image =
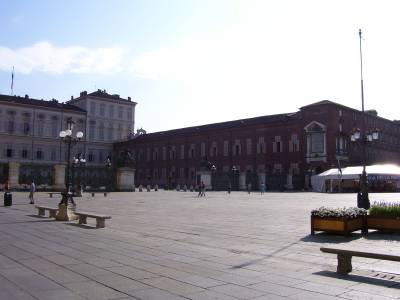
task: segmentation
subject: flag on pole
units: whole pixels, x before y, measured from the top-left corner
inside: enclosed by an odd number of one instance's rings
[[[14,75],[14,67],[13,65],[11,80],[11,95],[13,95],[13,89]]]

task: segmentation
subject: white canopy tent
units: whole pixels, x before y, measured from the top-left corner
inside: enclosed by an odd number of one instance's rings
[[[359,180],[361,174],[362,174],[363,169],[362,165],[343,168],[341,173],[339,169],[335,168],[326,171],[317,175],[313,175],[311,178],[311,184],[313,191],[320,192],[324,192],[328,190],[332,191],[333,184],[339,182],[343,180],[353,180],[351,181]],[[379,180],[392,180],[400,182],[400,167],[396,165],[391,165],[387,164],[385,165],[376,165],[366,166],[366,171],[370,179]],[[326,185],[328,182],[330,186]]]

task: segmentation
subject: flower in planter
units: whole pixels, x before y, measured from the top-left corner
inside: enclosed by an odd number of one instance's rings
[[[400,203],[380,202],[374,202],[371,206],[369,210],[369,214],[370,216],[389,217],[400,217]]]
[[[323,218],[333,217],[344,218],[349,218],[351,219],[366,215],[367,214],[367,210],[361,208],[353,207],[345,208],[347,207],[339,208],[335,208],[321,207],[319,208],[311,211],[311,215],[313,216],[317,216]]]

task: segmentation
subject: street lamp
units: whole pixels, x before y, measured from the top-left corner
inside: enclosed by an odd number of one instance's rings
[[[379,139],[379,133],[377,129],[376,129],[371,132],[367,132],[365,128],[366,118],[364,107],[364,92],[363,85],[364,87],[363,76],[363,71],[362,48],[362,32],[359,28],[359,47],[360,67],[361,89],[361,93],[362,109],[363,119],[361,125],[361,129],[355,129],[351,135],[351,141],[356,142],[360,142],[362,149],[362,159],[363,169],[362,174],[360,178],[360,191],[357,196],[357,206],[360,208],[369,209],[370,205],[368,194],[367,176],[366,169],[366,146],[367,142],[371,142]]]
[[[106,164],[107,172],[110,176],[111,174],[111,172],[110,172],[112,164],[111,162],[111,158],[109,155],[106,160]],[[108,179],[107,190],[104,194],[104,196],[107,196],[107,192],[110,192],[111,188],[111,175],[109,179]]]
[[[215,177],[214,179],[215,175],[216,167],[217,166],[213,165],[211,167],[211,174],[212,188],[213,192],[215,189]]]
[[[86,160],[79,152],[73,159],[72,161],[73,165],[73,178],[72,182],[74,183],[75,182],[74,178],[75,170],[78,170],[78,172],[80,168],[85,166],[86,162]],[[78,196],[82,196],[82,186],[81,181],[82,177],[81,174],[78,174],[77,179],[78,179],[77,186],[77,194]]]
[[[362,150],[362,159],[363,169],[362,174],[360,178],[360,191],[358,195],[357,202],[357,207],[362,208],[369,209],[370,205],[368,194],[368,186],[366,168],[366,149],[367,143],[379,140],[379,130],[375,129],[371,131],[361,132],[361,130],[357,128],[351,133],[350,137],[352,142],[357,142],[361,144]]]
[[[71,172],[71,147],[78,143],[83,137],[83,132],[79,130],[74,138],[72,134],[75,122],[71,118],[67,118],[67,129],[60,131],[59,135],[61,139],[67,146],[67,156],[66,181],[66,185],[65,192],[62,193],[62,199],[59,205],[59,210],[58,214],[56,218],[58,220],[67,221],[72,220],[77,218],[74,214],[75,203],[73,199],[73,194],[71,190],[72,183]],[[73,209],[69,208],[68,204],[70,201],[73,205]]]

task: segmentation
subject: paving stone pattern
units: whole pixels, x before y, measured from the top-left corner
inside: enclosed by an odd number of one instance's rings
[[[77,199],[78,209],[111,215],[112,219],[106,221],[106,228],[96,230],[94,219],[88,219],[88,225],[78,225],[77,222],[59,222],[48,218],[38,217],[34,205],[29,205],[27,193],[13,192],[13,207],[0,207],[0,299],[10,300],[17,299],[80,299],[161,299],[259,299],[400,299],[400,263],[353,257],[353,272],[347,276],[341,276],[336,273],[336,256],[319,252],[320,246],[383,252],[400,255],[400,234],[386,234],[372,232],[364,238],[359,231],[347,237],[318,233],[314,236],[310,236],[310,210],[322,206],[355,206],[356,196],[351,194],[287,193],[254,193],[234,192],[229,195],[223,192],[207,192],[205,197],[197,198],[197,193],[169,191],[152,192],[112,193],[105,197],[100,193],[93,197],[88,193]],[[48,197],[47,193],[36,193],[36,204],[56,206],[60,199]],[[400,194],[370,194],[372,200],[400,200]]]

